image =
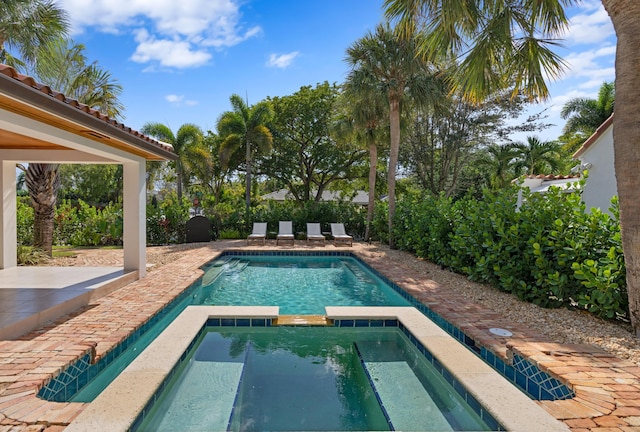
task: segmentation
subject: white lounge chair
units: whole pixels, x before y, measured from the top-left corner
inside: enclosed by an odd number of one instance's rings
[[[326,238],[321,232],[321,228],[319,223],[307,223],[307,233],[306,237],[307,239],[307,243],[310,241],[321,241],[324,245]]]
[[[251,241],[262,241],[262,245],[266,243],[267,227],[267,223],[259,222],[253,222],[253,230],[251,234],[247,238],[247,245]]]
[[[349,243],[349,246],[352,246],[353,237],[346,234],[345,229],[343,223],[332,223],[331,228],[332,236],[334,240],[334,245],[336,245],[340,242]]]
[[[276,244],[278,245],[280,241],[291,241],[292,245],[294,244],[294,237],[292,225],[292,221],[279,221],[279,230],[276,239]]]

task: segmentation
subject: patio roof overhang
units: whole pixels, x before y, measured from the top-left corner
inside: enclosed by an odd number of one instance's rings
[[[16,163],[60,163],[123,164],[123,194],[125,271],[137,271],[139,277],[144,277],[146,266],[145,249],[146,241],[146,161],[176,160],[177,156],[170,145],[150,138],[79,102],[36,82],[33,78],[18,73],[11,67],[0,63],[0,189],[2,193],[2,207],[0,211],[0,269],[17,266],[16,247],[17,240],[16,221]]]

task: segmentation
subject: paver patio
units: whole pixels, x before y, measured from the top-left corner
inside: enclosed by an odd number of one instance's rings
[[[0,341],[0,431],[20,430],[53,432],[62,430],[88,405],[84,403],[62,403],[45,401],[36,397],[38,390],[51,378],[73,361],[88,353],[98,360],[203,274],[199,267],[226,249],[266,250],[275,248],[275,243],[267,242],[266,246],[246,245],[244,241],[223,241],[204,244],[192,249],[181,251],[179,258],[148,273],[146,277],[96,300],[90,305],[47,326],[15,340]],[[353,247],[341,247],[337,249],[351,251],[475,340],[477,344],[490,350],[508,363],[515,353],[523,356],[573,389],[576,395],[573,399],[537,402],[551,414],[569,426],[573,431],[618,432],[640,431],[640,368],[628,361],[619,359],[593,346],[560,344],[519,324],[504,319],[500,314],[455,295],[401,263],[390,260],[381,249],[373,245],[354,243]],[[291,250],[336,250],[335,246],[297,246],[276,248]],[[514,334],[511,338],[498,337],[487,330],[495,327],[507,328]],[[114,260],[111,254],[95,255],[89,265],[106,265],[100,260]]]

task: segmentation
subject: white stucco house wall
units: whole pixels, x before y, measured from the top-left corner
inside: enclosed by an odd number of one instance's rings
[[[617,187],[614,163],[613,134],[613,115],[607,119],[585,143],[574,153],[573,158],[580,161],[580,170],[588,170],[588,176],[583,191],[582,198],[588,210],[592,208],[598,208],[604,212],[609,212],[608,209],[611,204],[611,198],[617,195]]]

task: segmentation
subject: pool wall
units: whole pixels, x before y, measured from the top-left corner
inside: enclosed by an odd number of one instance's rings
[[[567,427],[555,419],[484,362],[413,307],[329,307],[326,313],[338,327],[351,322],[354,326],[394,324],[402,329],[423,353],[430,352],[432,364],[441,366],[443,376],[450,376],[455,389],[464,389],[469,396],[470,405],[477,404],[478,409],[486,410],[485,418],[493,420],[496,427],[517,431],[568,431]],[[188,306],[177,319],[94,400],[65,430],[70,432],[103,430],[122,431],[129,430],[144,419],[145,414],[151,407],[157,394],[181,360],[185,358],[189,348],[206,325],[217,322],[221,325],[235,325],[240,324],[266,326],[277,317],[278,307],[217,306]]]

